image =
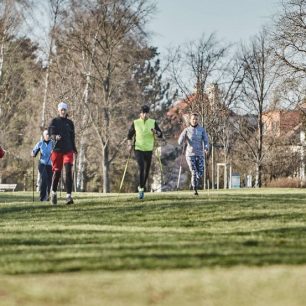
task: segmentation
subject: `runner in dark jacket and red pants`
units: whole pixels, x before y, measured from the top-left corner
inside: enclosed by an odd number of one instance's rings
[[[56,206],[57,202],[57,194],[56,194],[59,181],[61,176],[61,172],[64,164],[66,175],[66,187],[67,195],[66,204],[73,204],[72,193],[72,187],[73,183],[72,174],[72,169],[74,161],[74,154],[77,154],[75,143],[75,136],[74,125],[72,121],[67,118],[67,111],[68,107],[66,103],[62,102],[58,104],[58,108],[59,116],[53,119],[50,124],[48,129],[52,139],[55,140],[56,144],[53,150],[51,155],[53,176],[52,178],[51,197],[51,203]]]

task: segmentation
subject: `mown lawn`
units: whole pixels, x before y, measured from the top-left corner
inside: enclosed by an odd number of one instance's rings
[[[95,194],[76,194],[75,205],[65,206],[62,199],[56,208],[39,202],[32,203],[32,195],[28,193],[0,193],[0,305],[85,305],[83,298],[93,305],[186,305],[190,303],[202,305],[243,305],[247,300],[249,305],[301,305],[306,301],[306,294],[302,288],[306,286],[306,191],[294,189],[264,189],[260,190],[239,190],[203,192],[196,198],[188,192],[147,194],[144,201],[137,200],[134,195],[106,196]],[[252,290],[253,299],[248,291]]]

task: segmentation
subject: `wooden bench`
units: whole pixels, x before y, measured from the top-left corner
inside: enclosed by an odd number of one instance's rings
[[[15,191],[15,189],[17,186],[17,184],[0,184],[0,191],[8,191],[10,190]]]

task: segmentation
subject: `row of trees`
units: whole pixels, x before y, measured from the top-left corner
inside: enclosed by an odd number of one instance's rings
[[[26,170],[31,164],[29,160],[29,151],[35,139],[39,139],[39,130],[46,128],[50,119],[56,115],[56,104],[62,100],[68,101],[70,115],[75,122],[79,152],[77,163],[77,187],[81,190],[86,190],[86,183],[91,184],[91,189],[102,190],[109,193],[111,184],[116,185],[118,180],[110,177],[111,166],[113,166],[112,173],[121,172],[125,151],[123,144],[127,134],[127,129],[142,104],[150,104],[156,112],[162,112],[172,100],[169,93],[169,85],[162,82],[157,50],[149,45],[144,25],[154,9],[154,5],[149,1],[137,0],[124,1],[120,0],[104,1],[94,1],[90,0],[78,1],[50,0],[45,2],[44,10],[48,9],[50,19],[47,47],[38,51],[38,45],[28,38],[20,38],[14,30],[7,38],[3,37],[9,28],[5,21],[12,15],[29,18],[29,15],[21,16],[20,10],[25,4],[28,8],[31,2],[7,0],[1,4],[3,25],[2,58],[3,74],[8,79],[1,82],[3,90],[7,87],[18,92],[19,100],[14,97],[14,93],[1,97],[1,106],[8,105],[8,112],[0,111],[3,118],[1,140],[11,153],[2,166],[2,177],[19,177],[26,175]],[[24,52],[29,52],[29,62],[24,71],[13,71],[9,65],[12,61],[18,70],[26,64]],[[9,74],[18,81],[24,80],[22,88],[16,86],[9,78]],[[17,120],[11,116],[20,116],[19,128],[9,128],[9,124],[16,124]],[[10,132],[21,134],[16,143],[11,140]],[[19,156],[20,163],[17,168],[11,161],[15,156]],[[13,110],[6,101],[7,96],[18,109]],[[10,49],[17,45],[13,54]],[[23,104],[28,111],[20,109]],[[34,6],[32,11],[40,9]],[[12,20],[16,27],[20,25]],[[18,57],[17,62],[13,57]],[[19,172],[24,168],[24,173]]]
[[[305,23],[306,0],[293,0],[284,2],[282,12],[275,20],[275,27],[269,30],[263,30],[248,43],[237,46],[221,44],[215,35],[203,36],[199,40],[180,47],[170,55],[162,70],[157,48],[151,46],[145,25],[154,12],[156,6],[149,0],[45,0],[43,4],[28,0],[3,0],[0,5],[0,141],[8,151],[7,158],[0,164],[1,178],[30,184],[26,180],[32,170],[32,162],[29,156],[30,149],[39,138],[40,132],[56,114],[57,103],[63,99],[69,103],[69,114],[76,124],[78,155],[75,174],[78,189],[108,192],[118,187],[126,155],[124,142],[130,122],[138,115],[137,111],[143,103],[151,105],[154,117],[166,128],[171,126],[165,113],[175,100],[178,92],[189,104],[188,110],[195,110],[200,113],[210,136],[211,143],[221,145],[224,159],[241,165],[245,163],[254,165],[257,186],[261,186],[265,162],[272,150],[264,144],[263,113],[269,109],[292,106],[292,100],[296,103],[303,101],[305,65],[304,57],[306,32]],[[47,12],[47,24],[37,18]],[[166,137],[174,137],[169,131]],[[248,123],[255,118],[255,124]],[[42,29],[48,30],[44,36]],[[163,75],[169,77],[167,83]]]
[[[189,106],[183,111],[190,110],[199,112],[210,136],[212,147],[212,159],[214,155],[214,146],[222,147],[222,162],[230,162],[234,164],[236,169],[244,173],[251,172],[255,177],[255,186],[260,187],[263,182],[263,174],[267,174],[275,163],[273,158],[277,158],[280,169],[274,169],[278,175],[288,175],[287,165],[291,160],[291,175],[296,167],[297,156],[291,152],[289,160],[287,151],[281,154],[276,150],[284,150],[277,138],[266,133],[263,120],[265,112],[280,109],[294,109],[305,102],[305,77],[306,1],[302,0],[282,1],[282,13],[275,18],[275,23],[268,28],[263,28],[260,33],[248,41],[237,46],[220,44],[214,34],[189,44],[184,48],[178,48],[171,56],[171,74],[177,85],[184,95],[184,102]],[[212,178],[214,169],[212,166]]]

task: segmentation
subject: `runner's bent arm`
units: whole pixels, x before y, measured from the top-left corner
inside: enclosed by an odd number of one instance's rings
[[[162,132],[158,125],[156,121],[155,120],[155,124],[153,132],[157,135],[158,138],[162,138],[163,136]]]

